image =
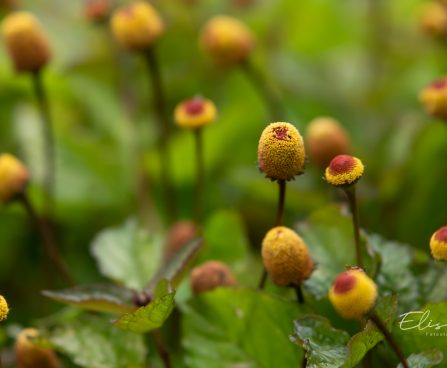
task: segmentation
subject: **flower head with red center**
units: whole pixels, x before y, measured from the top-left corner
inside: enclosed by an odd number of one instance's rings
[[[348,186],[353,184],[360,179],[363,174],[364,170],[364,166],[361,161],[357,158],[349,155],[339,155],[332,159],[325,171],[325,180],[330,184],[336,186]]]
[[[363,270],[358,268],[353,268],[340,274],[339,274],[333,283],[329,293],[329,299],[336,310],[344,319],[360,319],[363,317],[373,308],[377,298],[377,287],[373,280],[369,278]]]
[[[216,16],[208,21],[204,26],[201,32],[200,41],[202,48],[214,58],[216,62],[226,65],[237,64],[243,62],[249,57],[254,45],[253,35],[246,25],[237,19],[229,16],[222,16]]]
[[[3,38],[16,70],[19,72],[34,72],[39,70],[48,63],[51,57],[51,52],[49,42],[38,21],[31,13],[20,11],[12,13],[5,17],[2,24],[2,30]]]
[[[135,51],[143,51],[149,48],[160,38],[164,31],[165,27],[163,22],[158,13],[152,5],[143,1],[137,1],[117,9],[114,13],[111,20],[111,25],[114,36],[117,40],[124,48]]]
[[[430,240],[430,245],[431,253],[434,259],[442,261],[447,261],[447,226],[443,226],[435,232],[432,236]]]
[[[291,229],[283,226],[279,226],[271,229],[265,236],[262,243],[262,254],[263,262],[273,282],[280,286],[286,286],[299,285],[310,276],[314,268],[314,263],[309,253],[307,246],[299,235]]]
[[[269,178],[273,180],[292,180],[296,175],[300,175],[304,171],[305,159],[305,151],[303,139],[300,133],[292,124],[285,122],[276,122],[268,125],[264,130],[261,135],[258,146],[258,165],[260,170]]]
[[[84,10],[86,18],[94,22],[101,22],[105,21],[109,17],[111,10],[111,5],[109,0],[86,0]]]
[[[0,202],[7,202],[12,199],[17,195],[24,191],[29,179],[29,173],[27,169],[22,162],[12,155],[8,154],[2,154],[0,157]]]
[[[447,118],[447,76],[444,77],[432,82],[427,86],[423,89],[419,95],[419,99],[424,106],[426,111],[431,115],[438,118],[446,120]]]
[[[184,128],[194,128],[192,129],[200,128],[207,125],[211,123],[216,119],[217,113],[216,107],[212,101],[201,97],[194,97],[190,99],[182,102],[177,105],[174,112],[174,119],[177,125]]]

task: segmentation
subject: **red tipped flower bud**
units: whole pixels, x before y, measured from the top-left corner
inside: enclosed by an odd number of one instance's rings
[[[435,232],[432,236],[430,241],[430,245],[431,253],[434,259],[442,261],[447,261],[447,226],[443,226]]]
[[[328,183],[335,186],[349,186],[353,184],[360,179],[363,174],[364,170],[364,166],[361,161],[357,158],[349,155],[338,155],[331,161],[325,172],[325,178]]]
[[[193,98],[179,103],[175,109],[174,116],[176,124],[181,127],[188,128],[198,128],[202,127],[211,123],[216,119],[217,113],[216,107],[212,101],[201,97],[195,97]]]
[[[85,15],[87,19],[93,22],[103,22],[107,20],[111,12],[111,5],[109,0],[86,0],[84,9]]]
[[[422,90],[419,96],[420,100],[425,107],[426,112],[433,116],[442,119],[447,119],[447,77],[443,77],[431,83]]]
[[[369,278],[363,270],[356,268],[344,272],[337,276],[329,292],[329,299],[336,310],[344,319],[360,319],[370,312],[374,306],[377,298],[377,287],[373,280]]]

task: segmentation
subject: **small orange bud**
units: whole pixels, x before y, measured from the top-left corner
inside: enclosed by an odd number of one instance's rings
[[[430,35],[437,37],[447,37],[447,8],[445,4],[438,1],[427,1],[422,9],[420,19],[420,25],[423,31]]]
[[[254,38],[249,28],[237,19],[229,16],[220,16],[214,17],[207,22],[202,29],[200,39],[201,47],[207,52],[219,63],[228,65],[240,63],[248,59],[254,46]]]
[[[9,154],[0,154],[0,202],[6,202],[10,200],[15,196],[23,192],[28,182],[29,176],[28,170],[26,168],[18,159],[13,156]]]
[[[235,286],[237,282],[234,276],[229,268],[223,263],[219,261],[209,261],[199,266],[194,268],[191,273],[191,283],[192,289],[195,294],[198,294],[203,292],[210,291],[218,287],[222,287]]]
[[[50,46],[48,40],[36,18],[31,14],[27,12],[13,12],[4,19],[2,26],[2,30],[3,38],[11,58],[18,72],[32,72],[37,71],[47,64],[51,56]]]
[[[323,168],[327,167],[330,162],[335,156],[348,153],[350,144],[348,135],[344,129],[337,120],[329,117],[320,117],[311,121],[307,128],[306,135],[306,142],[310,158],[318,165]]]
[[[426,111],[430,114],[441,119],[447,119],[447,75],[431,83],[423,89],[419,95],[419,99],[424,106]]]
[[[175,121],[178,126],[186,128],[199,128],[209,124],[213,122],[216,118],[217,112],[216,108],[214,104],[211,100],[205,99],[201,97],[194,97],[194,98],[184,101],[178,104],[175,109],[174,116]]]
[[[361,161],[357,158],[349,155],[338,155],[331,161],[325,172],[325,178],[328,183],[335,186],[349,186],[353,184],[360,179],[363,174],[364,170],[364,166]]]
[[[9,311],[9,307],[5,298],[1,295],[0,296],[0,321],[2,321],[6,319],[8,315]]]
[[[33,328],[28,328],[21,331],[17,337],[15,348],[18,368],[60,368],[60,363],[54,351],[36,346],[31,339],[39,338],[39,331]]]
[[[113,33],[118,42],[125,48],[135,51],[144,51],[150,47],[160,38],[164,31],[164,24],[158,13],[152,5],[143,1],[137,1],[120,8],[115,11],[112,17],[111,24]]]
[[[268,125],[264,130],[261,135],[258,146],[258,165],[261,171],[265,173],[267,177],[273,180],[290,180],[303,172],[305,161],[305,151],[303,139],[299,132],[292,124],[285,122],[277,122]]]
[[[434,259],[441,261],[447,261],[447,226],[443,226],[435,232],[432,236],[430,240],[430,245],[431,253]]]
[[[110,14],[111,10],[111,5],[109,0],[86,0],[84,9],[85,15],[87,19],[93,22],[102,22],[107,20]]]
[[[363,317],[373,308],[377,298],[377,287],[373,280],[369,278],[363,270],[358,268],[353,268],[338,275],[333,283],[329,293],[329,299],[336,310],[344,319],[360,319]]]
[[[196,237],[198,231],[198,227],[194,222],[190,221],[178,221],[171,226],[168,232],[167,237],[165,248],[165,260],[172,258],[180,249],[191,241]]]
[[[264,238],[262,244],[262,256],[265,267],[274,283],[281,286],[286,286],[299,285],[310,276],[314,268],[314,263],[310,256],[306,245],[299,235],[291,229],[283,226],[279,226],[271,229]]]

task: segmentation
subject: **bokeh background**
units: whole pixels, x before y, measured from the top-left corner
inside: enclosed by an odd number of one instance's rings
[[[257,36],[253,63],[260,69],[273,89],[280,95],[289,120],[303,133],[309,121],[318,116],[331,116],[339,120],[351,137],[353,153],[364,161],[367,170],[358,187],[362,228],[426,251],[431,233],[447,222],[447,125],[426,115],[418,100],[418,92],[429,82],[446,73],[447,40],[433,39],[422,32],[419,23],[422,0],[345,0],[341,1],[319,0],[194,0],[153,1],[167,23],[167,31],[156,47],[166,88],[170,112],[179,101],[200,93],[216,102],[219,112],[219,120],[205,131],[206,183],[206,221],[211,221],[218,210],[234,211],[247,233],[253,248],[257,249],[265,232],[273,223],[277,198],[276,185],[263,178],[256,165],[256,151],[260,133],[270,120],[264,101],[239,68],[220,69],[198,48],[198,34],[203,23],[214,14],[231,14],[247,23]],[[84,1],[20,0],[20,8],[31,11],[39,18],[51,41],[53,58],[44,75],[55,123],[57,162],[56,210],[58,238],[71,269],[80,282],[101,281],[88,246],[100,229],[121,223],[137,212],[136,184],[137,146],[144,147],[144,166],[151,178],[150,189],[160,228],[165,229],[155,146],[157,135],[152,122],[151,95],[145,63],[137,56],[123,51],[113,40],[107,23],[93,23],[84,16]],[[0,207],[0,289],[14,308],[10,321],[25,325],[57,308],[40,295],[40,290],[59,283],[53,271],[41,272],[43,259],[40,244],[22,208],[14,204]],[[0,48],[0,151],[14,153],[25,162],[32,172],[31,197],[38,205],[42,202],[43,144],[40,138],[40,122],[29,76],[15,74],[3,44]],[[323,171],[309,157],[306,173],[288,185],[286,224],[301,221],[314,211],[342,197],[322,181]],[[194,187],[193,137],[188,132],[175,128],[171,147],[175,188],[182,218],[191,218]]]

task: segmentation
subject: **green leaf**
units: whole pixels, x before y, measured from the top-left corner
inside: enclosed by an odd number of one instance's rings
[[[171,287],[176,288],[185,274],[189,265],[192,261],[203,244],[203,239],[199,238],[193,240],[184,246],[165,264],[161,268],[152,279],[146,289],[149,293],[153,292],[161,280],[168,280]]]
[[[412,354],[408,357],[407,362],[411,368],[429,368],[435,366],[439,364],[443,361],[443,353],[437,350],[431,350],[420,353],[416,354]],[[403,368],[402,364],[400,363],[397,368]]]
[[[226,263],[232,263],[244,260],[247,255],[249,246],[245,228],[239,214],[235,211],[227,210],[223,210],[213,214],[204,227],[205,246],[199,257],[201,261],[213,259],[214,260],[218,259]]]
[[[103,284],[95,284],[93,285],[85,285],[79,286],[69,289],[54,291],[44,290],[42,294],[54,300],[64,303],[69,304],[85,309],[95,311],[99,311],[119,314],[131,311],[135,309],[132,303],[134,292],[128,289],[113,285]]]
[[[292,337],[292,341],[302,346],[306,351],[307,364],[306,367],[313,368],[330,368],[341,367],[345,361],[347,352],[346,344],[348,343],[349,335],[347,332],[333,328],[328,320],[319,316],[308,316],[294,321],[294,329],[295,333]]]
[[[112,328],[108,319],[97,316],[89,315],[82,315],[71,321],[65,321],[49,331],[47,337],[57,350],[69,356],[77,366],[92,368],[139,368],[144,365],[146,350],[143,338],[142,336]]]
[[[98,264],[100,272],[105,276],[130,288],[139,289],[144,287],[155,273],[160,263],[163,245],[161,237],[155,236],[149,236],[144,230],[139,229],[135,220],[129,220],[121,226],[104,230],[98,234],[92,243],[91,248],[92,253]]]
[[[376,344],[384,339],[382,334],[372,322],[369,319],[364,329],[351,338],[348,344],[348,350],[345,365],[344,363],[343,368],[351,368],[356,366],[361,361],[368,351],[372,349]],[[375,309],[376,312],[385,323],[385,324],[390,331],[396,317],[397,309],[397,298],[394,294],[380,299],[378,304]]]
[[[186,353],[185,362],[186,367],[200,368],[241,367],[299,367],[302,360],[302,351],[291,344],[288,337],[292,331],[291,321],[301,315],[301,309],[296,302],[290,302],[268,294],[249,289],[237,288],[218,288],[213,291],[201,294],[186,304],[181,306],[184,316],[182,320],[182,328],[183,332],[182,343]]]
[[[167,291],[168,285],[166,280],[162,280],[156,288],[156,292],[152,301],[145,306],[141,307],[134,311],[123,315],[118,320],[114,322],[117,327],[124,330],[139,333],[145,333],[158,328],[161,327],[172,311],[174,307],[175,303],[174,299],[175,291]]]

